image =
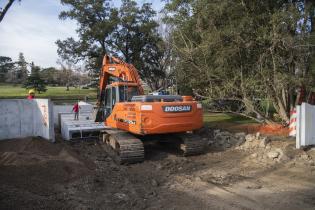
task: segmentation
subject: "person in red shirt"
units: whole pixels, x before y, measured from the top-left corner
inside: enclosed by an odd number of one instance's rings
[[[81,108],[78,103],[75,103],[72,110],[74,113],[74,120],[79,120],[79,109]]]
[[[27,98],[28,100],[32,100],[35,99],[35,91],[36,90],[32,89],[30,91],[29,89],[29,94]]]

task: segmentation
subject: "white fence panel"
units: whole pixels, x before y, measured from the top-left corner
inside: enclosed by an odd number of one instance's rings
[[[302,103],[302,105],[301,106],[297,106],[297,127],[296,144],[296,148],[299,148],[311,145],[315,145],[315,106],[306,103]]]

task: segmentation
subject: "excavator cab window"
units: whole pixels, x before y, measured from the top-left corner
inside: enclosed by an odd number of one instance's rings
[[[137,87],[133,86],[119,86],[119,102],[123,102],[128,101],[130,102],[133,96],[135,96],[139,95]]]
[[[116,87],[112,87],[110,86],[105,89],[105,111],[104,116],[105,114],[105,119],[111,114],[112,110],[113,109],[115,104],[116,104],[117,98],[117,89]]]
[[[112,87],[112,108],[113,108],[116,102],[116,97],[117,99],[116,93],[117,95],[116,87]]]
[[[105,91],[105,111],[104,115],[105,119],[111,114],[112,110],[112,91],[110,90],[113,90],[109,87],[110,88],[106,88]]]

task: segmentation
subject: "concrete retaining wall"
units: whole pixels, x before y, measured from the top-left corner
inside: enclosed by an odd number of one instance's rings
[[[52,104],[49,99],[37,99],[33,100],[19,99],[4,99],[0,101],[0,140],[4,139],[21,138],[23,137],[40,136],[46,139],[54,142],[55,140],[53,120],[53,113]]]
[[[297,113],[296,134],[296,148],[299,148],[311,145],[315,145],[315,106],[303,102],[301,106],[297,106]]]

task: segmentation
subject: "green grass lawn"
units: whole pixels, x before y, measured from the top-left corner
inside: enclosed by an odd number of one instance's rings
[[[251,119],[234,114],[224,113],[204,113],[204,121],[205,125],[212,127],[212,126],[216,126],[219,124],[231,124],[229,123],[238,124],[244,124],[253,123],[257,123],[257,122]]]
[[[84,99],[85,96],[87,96],[91,99],[95,99],[97,93],[96,89],[81,89],[72,87],[71,86],[69,91],[66,91],[66,87],[57,87],[47,86],[47,91],[43,93],[39,94],[37,92],[36,97],[37,98],[47,98],[54,99],[59,100],[57,99],[63,100],[61,99],[71,100]],[[8,84],[0,84],[0,99],[10,98],[11,99],[26,98],[28,94],[28,91],[20,86],[15,86]]]

